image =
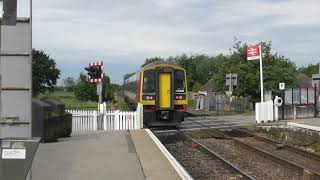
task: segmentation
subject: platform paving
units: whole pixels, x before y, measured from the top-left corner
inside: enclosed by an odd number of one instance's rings
[[[302,124],[313,126],[317,126],[320,127],[320,118],[309,118],[307,119],[298,119],[290,121],[291,122]]]
[[[146,179],[155,180],[177,180],[181,179],[180,177],[158,147],[147,133],[145,130],[136,130],[134,131],[130,131],[134,144],[144,171],[146,178]]]
[[[129,132],[127,131],[108,131],[110,132],[96,133],[77,134],[69,138],[62,139],[56,143],[40,144],[40,145],[33,163],[32,174],[32,180],[105,180],[109,179],[120,180],[141,180],[146,179],[138,157]]]
[[[307,119],[300,119],[292,120],[287,122],[287,125],[303,128],[317,131],[320,131],[320,118],[309,118]]]

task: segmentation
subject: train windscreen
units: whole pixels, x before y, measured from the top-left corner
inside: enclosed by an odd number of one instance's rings
[[[185,93],[186,89],[184,88],[186,87],[185,84],[185,76],[184,71],[180,70],[176,70],[175,73],[175,92],[178,93]]]
[[[146,70],[145,72],[144,70],[143,84],[143,88],[142,92],[145,93],[155,93],[155,75],[154,70]]]

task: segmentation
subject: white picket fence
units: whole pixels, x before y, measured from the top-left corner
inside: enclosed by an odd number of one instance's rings
[[[141,124],[139,111],[135,112],[124,112],[117,110],[115,111],[105,110],[101,112],[96,111],[82,110],[67,110],[68,112],[72,114],[72,133],[78,132],[81,131],[95,131],[118,130],[139,129],[141,128]]]

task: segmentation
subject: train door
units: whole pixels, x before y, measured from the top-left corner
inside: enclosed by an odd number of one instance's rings
[[[166,67],[158,67],[160,68],[156,68],[156,105],[155,103],[157,111],[158,110],[162,110],[164,114],[166,110],[168,113],[169,111],[167,110],[173,110],[174,108],[174,75],[174,71],[172,68]]]
[[[171,73],[164,72],[160,72],[162,73],[159,73],[159,105],[161,109],[167,109],[171,107]]]

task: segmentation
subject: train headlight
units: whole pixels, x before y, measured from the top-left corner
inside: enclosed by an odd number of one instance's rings
[[[143,100],[155,100],[155,96],[153,95],[143,95]]]
[[[179,95],[175,95],[175,100],[182,100],[186,99],[186,95],[182,94],[183,95],[177,94]]]

